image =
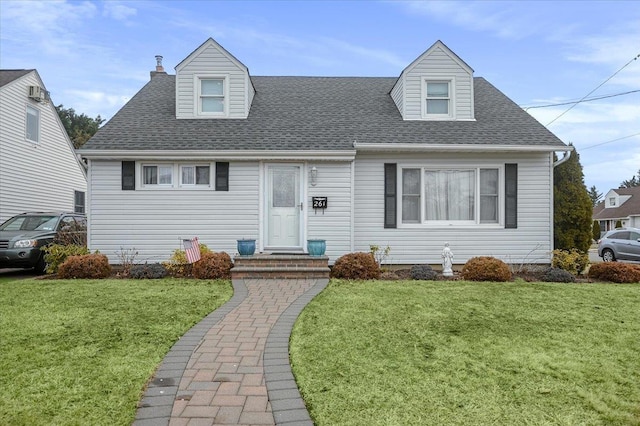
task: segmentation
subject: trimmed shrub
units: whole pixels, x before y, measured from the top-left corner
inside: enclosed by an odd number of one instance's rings
[[[381,270],[374,257],[371,253],[357,252],[346,254],[337,259],[331,271],[331,278],[341,278],[351,280],[360,280],[379,279],[381,274]]]
[[[186,257],[186,251],[177,248],[172,254],[168,262],[163,262],[163,266],[167,269],[169,276],[177,278],[188,278],[193,276],[193,264],[188,263]],[[199,243],[199,247],[201,256],[201,259],[205,253],[211,253],[212,251],[204,244]]]
[[[617,220],[615,224],[615,229],[619,229],[622,228],[622,222],[619,220]]]
[[[430,265],[415,265],[411,267],[410,273],[413,280],[434,280],[437,276],[437,272],[433,270]]]
[[[511,280],[512,276],[511,272],[507,264],[500,260],[493,257],[475,257],[466,262],[462,269],[462,275],[465,280],[478,281],[494,281],[503,282]]]
[[[552,267],[562,269],[574,275],[578,274],[585,270],[589,263],[588,253],[583,253],[576,249],[569,250],[554,250],[553,253]]]
[[[134,265],[130,267],[128,275],[130,278],[137,279],[158,279],[163,278],[167,276],[167,270],[163,265],[158,263],[152,264]]]
[[[230,278],[230,271],[233,265],[231,258],[226,252],[209,252],[202,254],[201,259],[193,264],[192,272],[194,277],[200,279],[223,279]]]
[[[592,236],[594,241],[598,241],[600,239],[601,233],[601,229],[598,221],[593,221],[592,230]]]
[[[92,279],[105,278],[111,276],[111,267],[109,264],[108,258],[102,254],[97,253],[93,254],[90,254],[78,256],[70,256],[60,266],[58,270],[58,277],[65,279],[88,278]]]
[[[627,264],[615,262],[605,262],[601,263],[593,264],[589,270],[588,277],[593,279],[609,281],[617,283],[633,283],[640,282],[640,266],[631,264]]]
[[[44,260],[47,266],[46,271],[49,274],[53,274],[57,273],[60,266],[68,257],[73,256],[85,255],[90,253],[86,246],[78,245],[66,245],[54,243],[40,249],[44,254]]]
[[[541,278],[542,281],[547,282],[558,282],[564,283],[575,282],[576,280],[575,276],[569,272],[563,269],[557,268],[548,268]]]

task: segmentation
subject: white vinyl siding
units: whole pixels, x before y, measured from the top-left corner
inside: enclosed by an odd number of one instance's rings
[[[430,119],[426,114],[426,96],[425,81],[450,81],[450,110],[447,116],[442,115],[440,119],[474,120],[473,97],[473,76],[472,71],[445,48],[437,44],[403,71],[398,81],[392,90],[392,97],[402,115],[404,120],[417,120]],[[399,97],[401,91],[404,97]]]
[[[455,255],[454,264],[463,264],[472,257],[485,255],[497,257],[509,263],[548,263],[553,245],[551,227],[553,222],[552,209],[551,155],[547,153],[531,154],[482,154],[460,153],[454,155],[442,153],[404,155],[400,154],[357,154],[355,169],[355,216],[354,220],[355,238],[355,251],[367,251],[370,244],[391,247],[391,262],[401,264],[441,264],[440,255],[445,242],[449,242]],[[495,164],[518,163],[518,228],[506,229],[495,224],[487,225],[462,225],[448,224],[440,226],[403,225],[399,216],[397,229],[384,229],[384,163],[397,163],[399,170],[405,163],[409,169],[412,163],[427,168],[441,169],[446,167],[495,168]]]
[[[44,86],[34,71],[18,79],[6,84],[0,88],[0,174],[0,223],[19,213],[30,211],[74,211],[74,191],[86,192],[86,179],[52,103],[41,103],[28,99],[28,85]],[[26,111],[27,105],[38,110],[39,120],[39,144],[26,143],[27,116]]]
[[[159,192],[142,190],[126,191],[121,190],[121,162],[92,160],[91,165],[91,181],[89,245],[92,250],[98,250],[109,257],[111,263],[118,263],[118,254],[122,249],[135,249],[140,254],[136,261],[143,262],[160,262],[168,259],[174,250],[180,248],[180,239],[196,237],[214,251],[224,251],[233,257],[237,251],[236,239],[249,238],[259,239],[259,211],[258,207],[259,169],[257,162],[231,162],[229,168],[229,191],[188,191],[172,190]]]
[[[226,118],[247,118],[250,105],[254,95],[254,90],[249,78],[248,72],[224,51],[213,43],[208,42],[196,51],[194,56],[185,60],[177,69],[176,76],[176,115],[177,119],[186,118],[201,118],[205,119]],[[198,114],[201,109],[199,79],[215,79],[224,78],[225,113],[220,115],[212,114]]]
[[[325,163],[319,162],[308,164],[308,170],[315,166],[317,170],[317,186],[308,185],[307,218],[307,239],[326,239],[326,252],[332,264],[338,256],[350,252],[351,236],[351,163],[347,162],[333,163]],[[315,210],[312,207],[312,199],[314,197],[328,197],[328,208]]]

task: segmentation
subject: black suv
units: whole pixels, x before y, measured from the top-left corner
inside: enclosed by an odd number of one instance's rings
[[[38,273],[44,272],[46,265],[40,248],[50,244],[61,231],[71,232],[77,236],[79,240],[86,241],[86,217],[81,214],[58,212],[30,212],[15,216],[0,225],[0,268],[35,268]]]

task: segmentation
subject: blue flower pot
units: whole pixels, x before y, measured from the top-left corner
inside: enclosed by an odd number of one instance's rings
[[[252,239],[243,239],[241,240],[237,240],[237,247],[238,253],[242,256],[249,256],[254,254],[255,252],[256,244],[256,240]]]
[[[307,249],[310,256],[324,256],[326,249],[326,240],[322,239],[311,239],[307,241]]]

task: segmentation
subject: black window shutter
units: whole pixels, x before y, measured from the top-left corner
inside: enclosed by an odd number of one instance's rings
[[[229,162],[216,162],[215,183],[215,191],[229,191]]]
[[[135,190],[135,161],[122,161],[122,190]]]
[[[518,188],[517,178],[518,172],[517,170],[518,164],[505,164],[505,228],[517,228],[517,186]]]
[[[396,215],[397,209],[397,165],[394,163],[384,163],[384,228],[397,228],[397,219]]]

